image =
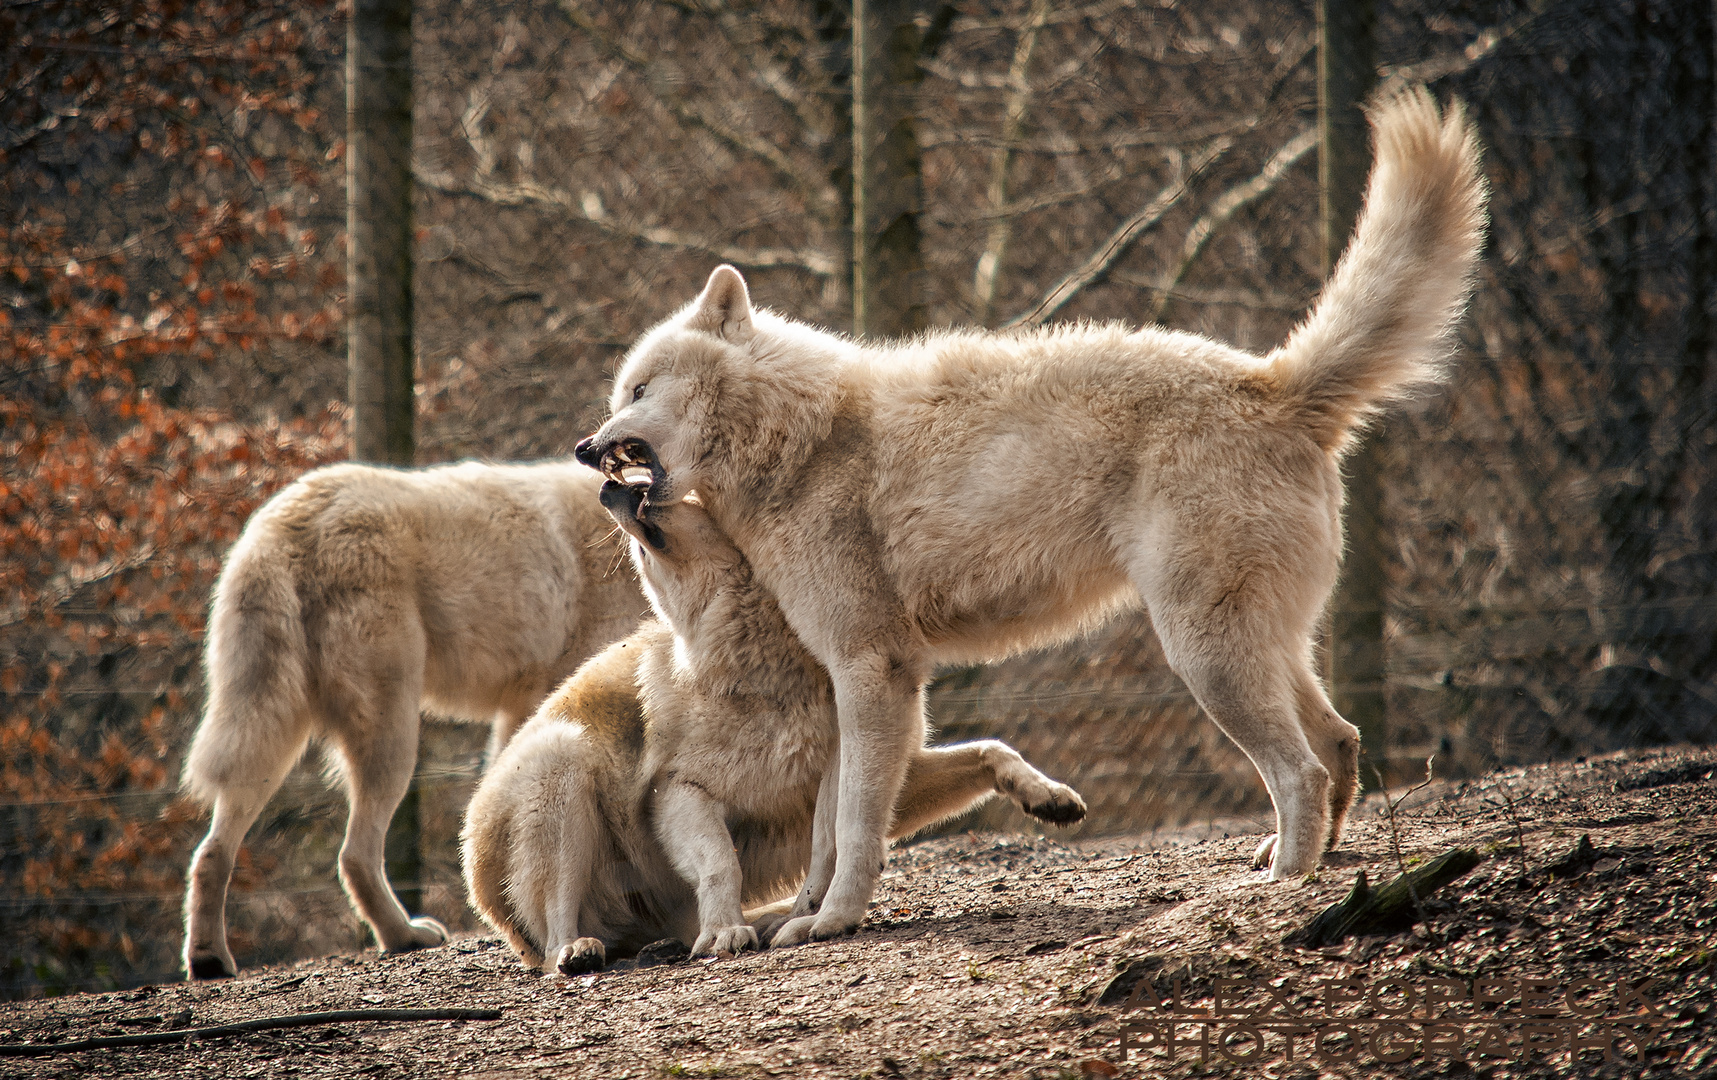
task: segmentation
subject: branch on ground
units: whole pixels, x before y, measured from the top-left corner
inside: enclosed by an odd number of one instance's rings
[[[1464,875],[1484,860],[1471,848],[1455,848],[1416,870],[1398,876],[1387,884],[1374,890],[1369,887],[1363,869],[1358,872],[1352,891],[1340,902],[1331,906],[1285,940],[1289,944],[1315,948],[1335,943],[1349,936],[1397,931],[1411,925],[1416,914],[1413,896],[1428,897],[1438,889]]]

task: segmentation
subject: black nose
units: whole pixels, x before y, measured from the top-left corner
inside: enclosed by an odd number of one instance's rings
[[[595,443],[595,435],[582,439],[575,447],[574,454],[577,461],[591,468],[600,468],[602,456]]]

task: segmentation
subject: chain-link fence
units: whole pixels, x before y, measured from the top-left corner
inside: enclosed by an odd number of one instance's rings
[[[1379,4],[1376,44],[1383,70],[1467,101],[1485,143],[1493,229],[1451,384],[1381,426],[1386,567],[1387,734],[1365,752],[1389,786],[1417,779],[1432,754],[1440,776],[1650,743],[1710,741],[1717,729],[1717,501],[1708,494],[1717,439],[1717,86],[1710,4],[1539,0],[1529,3]],[[715,260],[740,264],[759,303],[827,326],[851,326],[851,139],[844,6],[715,0],[420,3],[415,43],[419,460],[561,454],[598,423],[605,382],[626,343],[695,293]],[[931,326],[1083,319],[1156,320],[1262,351],[1281,341],[1319,287],[1312,10],[1248,0],[1193,4],[1024,0],[924,10],[914,130],[922,163],[920,296]],[[180,877],[201,823],[171,795],[200,698],[196,628],[152,640],[103,583],[147,576],[146,560],[89,572],[1,623],[6,750],[16,776],[0,794],[0,899],[8,960],[0,994],[107,985],[174,973]],[[1085,795],[1092,812],[1079,834],[1138,833],[1206,820],[1270,816],[1262,783],[1171,674],[1142,614],[1054,650],[939,676],[929,700],[943,740],[994,734]],[[63,244],[150,244],[163,197],[243,206],[238,189],[216,191],[204,155],[129,157],[119,134],[90,130],[53,75],[80,57],[164,47],[78,31],[63,5],[9,9],[4,58],[17,91],[50,104],[6,116],[9,255],[21,266],[41,247],[25,218],[58,222]],[[267,267],[338,240],[340,16],[312,7],[282,13],[298,105],[320,116],[279,121],[242,63],[193,58],[158,79],[228,78],[237,89],[200,115],[224,153],[253,159],[261,214],[279,213],[297,246],[233,265],[276,321],[339,298]],[[230,906],[235,950],[249,963],[359,946],[364,937],[332,878],[343,807],[307,762],[254,830]],[[333,332],[228,343],[206,357],[174,347],[128,359],[137,385],[239,426],[315,413],[344,394],[342,342]],[[425,909],[468,928],[455,837],[481,755],[482,731],[429,723],[419,772]],[[86,408],[39,375],[58,360],[44,338],[39,357],[15,343],[5,387],[11,418]],[[166,256],[117,268],[116,309],[142,325],[187,282]],[[53,287],[14,272],[0,292],[14,327],[63,319]],[[229,532],[205,537],[192,583],[205,591]],[[172,94],[141,105],[130,138],[182,106]],[[989,808],[964,824],[1028,829],[1014,811]],[[5,477],[14,494],[32,479],[21,464]],[[233,234],[221,259],[261,242]],[[8,527],[38,512],[13,499]],[[43,772],[46,759],[97,763]]]

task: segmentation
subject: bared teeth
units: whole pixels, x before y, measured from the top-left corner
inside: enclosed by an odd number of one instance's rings
[[[603,464],[603,473],[609,479],[627,486],[637,488],[646,487],[653,483],[654,477],[651,452],[646,445],[630,442],[624,442],[614,446],[607,452]]]

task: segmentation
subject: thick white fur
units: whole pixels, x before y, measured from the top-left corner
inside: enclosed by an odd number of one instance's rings
[[[662,472],[649,497],[659,503],[696,491],[834,682],[842,739],[833,881],[813,872],[781,942],[848,932],[861,920],[879,872],[887,823],[921,719],[919,687],[936,663],[982,661],[1065,639],[1125,606],[1145,605],[1175,671],[1258,768],[1277,810],[1277,836],[1259,852],[1276,880],[1304,875],[1337,838],[1357,786],[1357,731],[1334,711],[1311,665],[1312,631],[1336,579],[1342,545],[1340,460],[1356,429],[1387,403],[1439,378],[1482,244],[1485,195],[1475,138],[1458,105],[1443,112],[1423,88],[1390,99],[1373,112],[1377,159],[1356,236],[1311,315],[1279,349],[1261,358],[1191,334],[1088,323],[1020,333],[946,332],[898,343],[859,343],[753,308],[739,273],[719,267],[701,296],[638,342],[615,380],[611,418],[577,453],[588,465],[633,439],[652,446]]]
[[[839,740],[828,676],[791,633],[772,598],[754,582],[749,566],[694,502],[646,509],[660,547],[650,545],[636,516],[638,493],[609,487],[617,519],[635,534],[634,556],[663,624],[650,623],[583,666],[526,724],[484,777],[467,810],[462,852],[473,907],[505,937],[527,966],[569,974],[601,968],[611,951],[629,952],[665,936],[692,942],[695,955],[758,947],[758,916],[748,923],[743,909],[790,897],[808,868],[819,789],[831,780]],[[959,812],[995,791],[1005,792],[1028,812],[1052,821],[1077,821],[1085,809],[1076,792],[1039,774],[1006,745],[990,741],[927,749],[922,721],[902,748],[907,778],[885,831],[898,837]]]
[[[185,902],[184,962],[191,978],[236,974],[223,917],[227,886],[243,836],[314,737],[329,744],[331,765],[344,779],[351,808],[338,870],[350,899],[386,951],[441,943],[446,932],[433,918],[409,918],[386,880],[382,857],[386,829],[411,780],[416,760],[421,708],[462,719],[492,721],[491,758],[553,688],[591,654],[635,627],[647,607],[625,565],[624,545],[597,499],[601,479],[569,461],[531,465],[459,464],[411,471],[347,464],[315,470],[280,492],[254,514],[227,559],[215,591],[206,652],[208,706],[186,758],[183,783],[189,794],[214,810],[211,829],[192,859]]]

